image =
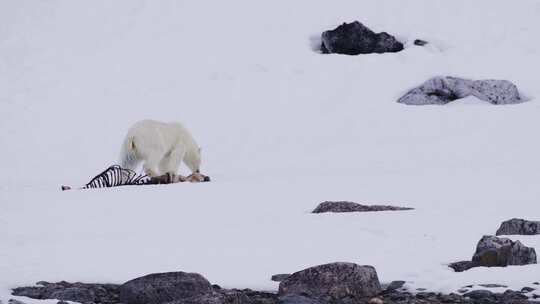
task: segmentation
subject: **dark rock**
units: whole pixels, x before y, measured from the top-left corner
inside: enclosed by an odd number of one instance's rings
[[[276,304],[279,302],[278,295],[274,293],[263,292],[255,291],[249,289],[239,290],[234,289],[232,290],[224,290],[221,292],[224,297],[224,304],[232,303],[237,304]]]
[[[82,303],[97,303],[110,304],[118,302],[118,285],[112,284],[97,284],[71,283],[63,281],[58,283],[38,282],[38,287],[21,287],[13,289],[13,295],[24,296],[35,299],[55,299],[67,301],[72,301]]]
[[[486,288],[506,288],[509,286],[498,284],[479,284],[479,286]]]
[[[540,285],[540,282],[533,282],[534,285]]]
[[[419,292],[416,294],[416,298],[419,299],[427,299],[432,298],[436,296],[436,294],[431,292]]]
[[[496,267],[502,267],[510,265],[518,265],[537,264],[537,259],[535,249],[523,245],[518,241],[513,241],[509,239],[492,236],[484,236],[479,242],[475,253],[472,260],[475,263],[479,266]]]
[[[533,235],[540,234],[540,221],[530,221],[522,219],[514,218],[503,222],[498,230],[497,229],[496,235]]]
[[[279,297],[279,304],[326,304],[316,299],[310,298],[304,296],[298,295],[285,295],[287,296],[283,296]]]
[[[373,297],[375,298],[371,298],[368,302],[368,304],[384,304],[384,301],[379,297]]]
[[[537,289],[529,287],[523,287],[521,290],[522,293],[526,293],[531,292]]]
[[[532,297],[534,299],[540,298],[540,294],[533,294]]]
[[[323,32],[321,38],[322,39],[321,50],[324,53],[335,53],[351,55],[374,53],[397,52],[403,50],[403,44],[395,39],[396,38],[385,32],[379,33],[375,33],[358,21],[355,21],[351,23],[344,23],[333,30]]]
[[[457,272],[462,272],[467,270],[476,266],[472,261],[459,261],[461,262],[456,262],[449,264],[449,267],[453,269]]]
[[[220,293],[214,292],[210,292],[210,293],[189,297],[184,298],[175,300],[174,301],[166,302],[166,304],[224,304],[225,300],[224,296]],[[241,304],[240,303],[244,304],[243,302],[239,301],[237,303]],[[150,303],[155,303],[153,302],[147,302]],[[132,303],[128,303],[126,304],[130,304]]]
[[[440,295],[439,298],[442,303],[462,303],[463,297],[460,295],[453,293],[447,295],[443,294]]]
[[[391,291],[399,289],[403,287],[406,282],[405,281],[401,281],[397,280],[399,281],[393,281],[386,287],[385,291]]]
[[[62,300],[60,301],[58,301],[57,304],[68,304],[70,303]]]
[[[464,297],[468,297],[475,300],[487,298],[493,298],[494,296],[494,295],[491,291],[485,290],[474,290],[463,295]]]
[[[414,39],[414,45],[421,46],[426,46],[424,45],[428,44],[428,42],[420,39],[416,39],[415,41]]]
[[[167,304],[278,304],[279,300],[276,294],[270,293],[253,291],[248,289],[242,290],[238,290],[234,289],[230,290],[225,289],[221,289],[217,292],[211,292],[204,294],[176,300],[175,301],[167,302]]]
[[[321,265],[302,270],[293,274],[279,284],[279,296],[292,295],[300,295],[312,298],[334,301],[346,298],[359,299],[359,298],[375,296],[381,291],[381,288],[375,268],[371,266],[362,266],[351,263],[343,263],[341,262]]]
[[[185,300],[191,298],[201,297],[210,294],[213,290],[209,282],[201,275],[196,273],[173,272],[167,273],[159,273],[147,275],[127,282],[120,286],[120,299],[122,303],[137,304],[145,304],[150,303],[157,304],[170,302],[178,300]],[[206,303],[211,303],[212,298]]]
[[[276,274],[271,277],[271,280],[276,282],[280,282],[286,279],[291,275],[289,274]]]
[[[391,211],[410,210],[414,208],[400,207],[391,206],[383,205],[362,205],[357,203],[344,201],[325,201],[317,206],[311,213],[319,213],[332,212],[336,213],[353,212],[361,212],[384,211]]]
[[[528,298],[528,297],[519,291],[507,290],[502,294],[500,295],[496,295],[508,301],[513,300],[527,300]]]
[[[18,300],[12,299],[11,298],[8,302],[8,304],[25,304],[27,303]]]
[[[411,299],[415,296],[408,292],[404,292],[394,291],[393,292],[387,295],[384,295],[384,301],[386,302],[389,300],[398,302],[407,301]]]
[[[469,290],[470,289],[463,288],[461,289],[459,289],[458,292],[463,294],[464,293],[468,292]]]
[[[522,101],[517,88],[514,84],[506,80],[479,80],[475,81],[471,80],[453,77],[435,77],[430,79],[418,87],[411,90],[399,99],[398,102],[409,105],[425,105],[432,104],[443,105],[455,100],[470,96],[474,96],[481,100],[487,101],[493,104],[514,104]]]

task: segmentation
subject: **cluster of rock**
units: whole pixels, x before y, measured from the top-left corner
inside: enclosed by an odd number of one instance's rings
[[[211,285],[204,277],[197,273],[169,272],[152,274],[129,281],[121,285],[109,284],[97,284],[69,283],[65,282],[53,283],[40,282],[37,287],[22,287],[13,289],[13,296],[24,296],[35,299],[55,299],[60,300],[59,304],[66,300],[86,304],[163,304],[223,304],[227,303],[246,304],[273,304],[278,303],[278,297],[275,293],[260,292],[249,290],[223,289],[216,285]]]
[[[398,102],[409,105],[428,105],[432,104],[441,105],[446,104],[452,101],[470,96],[473,96],[481,100],[486,101],[492,104],[513,104],[522,102],[521,98],[516,85],[506,80],[496,80],[492,79],[484,80],[472,80],[447,76],[445,77],[435,77],[428,80],[418,87],[411,90],[399,99]]]
[[[523,102],[516,86],[511,81],[490,79],[486,80],[472,80],[447,76],[431,78],[421,85],[411,90],[401,97],[397,102],[409,105],[443,105],[455,100],[471,96],[495,105],[506,104],[513,104]],[[350,55],[377,53],[398,52],[404,49],[403,43],[399,42],[395,37],[385,32],[376,33],[358,21],[344,23],[336,28],[322,33],[320,49],[322,53],[334,53]],[[428,42],[417,38],[412,44],[422,46],[428,44]]]
[[[31,297],[35,299],[58,299],[60,304],[66,304],[65,300],[88,304],[102,303],[107,304],[117,303],[130,304],[357,304],[401,304],[430,303],[434,304],[445,303],[531,303],[525,293],[531,290],[517,292],[509,290],[499,294],[483,291],[468,292],[462,295],[454,293],[448,294],[425,292],[410,293],[403,288],[405,281],[394,281],[384,288],[380,283],[375,268],[371,266],[363,266],[352,263],[338,262],[311,267],[292,274],[284,274],[273,277],[281,280],[278,293],[262,292],[250,290],[224,289],[212,284],[200,274],[195,273],[175,272],[151,274],[131,280],[121,285],[70,283],[65,282],[53,283],[40,282],[40,286],[15,288],[12,295]],[[20,301],[12,300],[7,304],[24,304]]]
[[[471,261],[462,261],[450,264],[449,266],[457,272],[464,271],[474,267],[503,267],[511,265],[518,265],[537,264],[537,258],[535,249],[530,247],[525,246],[519,241],[513,241],[507,238],[501,238],[494,236],[483,236],[477,245],[476,251]]]
[[[414,208],[403,207],[399,207],[387,205],[364,205],[352,202],[344,201],[325,201],[317,206],[311,213],[322,213],[331,212],[335,213],[356,212],[364,212],[387,211],[392,211],[411,210]]]
[[[519,241],[513,241],[507,238],[486,235],[482,237],[478,243],[474,254],[471,261],[462,261],[449,264],[449,266],[457,272],[462,272],[474,267],[503,267],[511,265],[524,265],[537,263],[537,256],[534,248],[528,247],[524,245]],[[507,234],[540,234],[540,222],[533,222],[520,219],[512,219],[502,223],[496,235]]]
[[[467,285],[457,291],[467,297],[477,298],[483,295],[497,296],[513,294],[522,294],[518,297],[522,297],[525,295],[530,294],[530,298],[535,299],[540,299],[540,294],[534,293],[537,289],[537,287],[533,287],[527,286],[522,288],[519,292],[510,290],[507,289],[504,293],[494,293],[487,290],[488,292],[484,289],[478,289],[470,291],[471,288],[475,287],[475,285]],[[508,286],[500,284],[477,284],[476,286],[484,288],[508,288]],[[540,282],[534,282],[530,285],[540,285]]]

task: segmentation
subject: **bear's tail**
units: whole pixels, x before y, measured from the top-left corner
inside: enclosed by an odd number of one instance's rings
[[[121,148],[120,159],[120,163],[121,167],[127,169],[134,170],[136,169],[139,162],[139,161],[136,155],[136,148],[134,140],[134,138],[130,136],[129,136],[127,137],[126,137],[123,144]]]

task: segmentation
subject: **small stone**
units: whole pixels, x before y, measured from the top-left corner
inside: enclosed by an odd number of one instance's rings
[[[435,293],[429,292],[420,292],[416,294],[416,298],[419,299],[426,299],[431,298],[435,296]]]
[[[424,291],[427,289],[425,288],[416,288],[417,291]]]
[[[468,292],[470,290],[468,289],[462,288],[464,289],[459,289],[458,292],[463,294],[464,293]]]
[[[285,295],[287,296],[283,296],[279,297],[279,304],[327,304],[316,299],[310,298],[300,295]]]
[[[450,263],[448,266],[454,270],[456,272],[462,272],[474,267],[475,267],[475,263],[474,263],[471,261],[460,261],[458,262]]]
[[[426,46],[424,45],[428,44],[428,42],[420,39],[416,39],[415,41],[414,39],[414,45],[421,46]]]
[[[485,298],[489,298],[493,296],[493,294],[491,291],[485,290],[474,290],[463,295],[464,297],[468,297],[474,300],[484,299]]]
[[[540,285],[540,282],[533,282],[534,285]]]
[[[406,301],[411,299],[415,297],[410,293],[408,292],[396,292],[388,295],[388,299],[389,297],[391,301]]]
[[[377,297],[373,297],[375,298],[371,298],[368,303],[371,304],[384,304],[384,302],[381,298]]]
[[[521,300],[528,299],[528,297],[521,292],[519,291],[507,290],[501,295],[503,299],[510,300]]]
[[[443,294],[439,295],[439,297],[438,297],[442,303],[461,303],[462,301],[462,296],[454,293],[451,293],[447,295]]]
[[[532,298],[535,299],[540,298],[540,295],[538,294],[532,294]]]
[[[386,287],[386,291],[391,291],[399,289],[403,287],[406,282],[405,281],[401,281],[397,280],[399,281],[393,281]]]
[[[280,282],[288,278],[291,274],[276,274],[271,277],[271,280],[276,282]]]
[[[24,304],[26,303],[15,299],[10,299],[8,302],[8,304]]]
[[[522,293],[528,293],[533,291],[537,289],[529,287],[523,287],[521,290]]]

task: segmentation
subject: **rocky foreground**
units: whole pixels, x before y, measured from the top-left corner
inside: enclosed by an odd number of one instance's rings
[[[430,303],[513,304],[540,303],[540,282],[533,282],[519,290],[507,290],[502,293],[495,293],[485,289],[481,290],[475,289],[473,285],[463,287],[455,293],[445,294],[418,289],[413,291],[404,288],[405,281],[394,281],[386,285],[381,284],[375,268],[368,265],[358,265],[353,263],[338,262],[311,267],[291,274],[279,274],[272,276],[272,280],[280,282],[278,292],[265,292],[246,289],[225,289],[211,283],[200,274],[180,272],[156,273],[133,279],[123,284],[93,284],[60,282],[56,283],[38,282],[37,286],[13,288],[13,295],[35,299],[57,299],[59,304],[65,304],[70,301],[86,304],[286,304],[380,304]],[[476,251],[471,261],[463,261],[448,264],[457,272],[465,271],[473,267],[505,267],[509,265],[524,265],[537,263],[536,249],[524,246],[521,242],[495,236],[483,236],[477,245]],[[379,205],[369,206],[346,202],[323,202],[312,213],[325,213],[387,211],[409,210],[407,208]],[[496,234],[540,234],[539,223],[520,219],[511,219],[503,223]],[[506,288],[506,286],[494,284],[479,284],[483,288]],[[8,304],[25,304],[19,300],[11,299]]]
[[[476,290],[468,292],[464,289],[457,293],[445,294],[415,290],[415,293],[403,289],[404,281],[395,281],[385,286],[380,285],[375,268],[368,266],[363,266],[351,263],[332,263],[313,267],[288,275],[284,274],[274,277],[281,280],[278,293],[256,291],[245,289],[224,289],[211,283],[201,275],[196,273],[174,272],[152,274],[131,280],[121,285],[111,284],[91,284],[60,282],[56,283],[38,282],[38,286],[13,288],[13,296],[23,296],[35,299],[57,299],[59,304],[65,304],[70,301],[86,304],[204,304],[357,304],[365,304],[446,303],[506,303],[515,304],[536,303],[532,299],[540,298],[540,292],[534,293],[537,288],[527,287],[519,291],[508,290],[503,293],[494,293],[487,290]],[[9,304],[22,304],[17,300],[10,300]],[[540,289],[540,282],[532,283]],[[496,284],[492,287],[502,287]]]

